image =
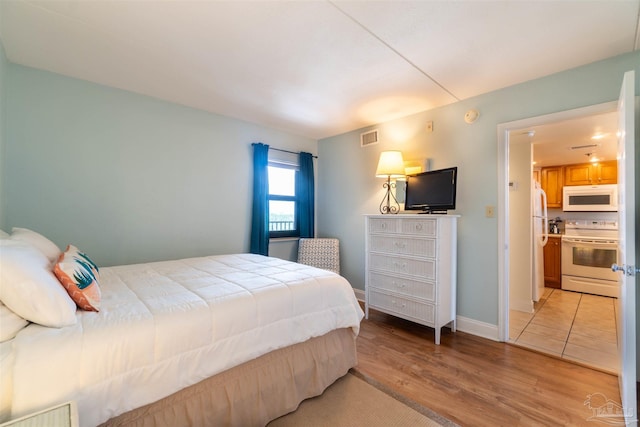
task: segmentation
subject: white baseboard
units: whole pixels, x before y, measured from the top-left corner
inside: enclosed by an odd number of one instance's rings
[[[512,300],[509,304],[509,308],[510,310],[514,310],[521,311],[527,313],[533,313],[534,311],[534,306],[532,301],[530,300]]]
[[[474,335],[485,338],[495,341],[499,341],[499,333],[497,325],[490,324],[461,316],[457,316],[456,321],[456,326],[457,330]]]
[[[474,335],[496,341],[499,341],[498,326],[460,316],[457,316],[456,321],[456,326],[457,330]],[[366,291],[354,288],[353,290],[358,301],[365,302],[365,292]]]

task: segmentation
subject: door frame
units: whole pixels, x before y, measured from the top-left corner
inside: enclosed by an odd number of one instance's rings
[[[498,304],[499,309],[498,316],[498,341],[509,341],[509,257],[510,253],[509,246],[509,181],[508,167],[509,161],[509,133],[514,130],[543,125],[593,115],[609,113],[617,111],[617,101],[604,103],[518,120],[499,124],[497,128],[498,146],[498,244],[499,251],[498,258]]]

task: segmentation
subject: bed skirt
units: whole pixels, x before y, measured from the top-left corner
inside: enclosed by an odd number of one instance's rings
[[[264,426],[270,421],[295,410],[304,399],[319,395],[337,379],[346,374],[357,362],[355,338],[352,329],[344,328],[270,353],[204,380],[155,402],[120,415],[106,422],[101,426],[135,426],[139,427],[158,426]]]

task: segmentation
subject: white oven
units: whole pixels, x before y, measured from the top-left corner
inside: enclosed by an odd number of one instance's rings
[[[610,269],[618,260],[618,246],[617,225],[616,221],[567,220],[565,234],[562,238],[561,266],[562,270],[562,289],[613,297],[619,297],[618,275]]]
[[[603,185],[569,186],[563,186],[563,211],[617,211],[618,207],[617,203],[618,199],[617,188],[617,184],[607,184]]]

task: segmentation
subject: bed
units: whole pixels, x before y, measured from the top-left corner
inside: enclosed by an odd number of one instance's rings
[[[74,310],[75,323],[60,328],[30,323],[0,345],[0,414],[14,418],[69,400],[76,401],[81,426],[112,425],[266,425],[269,421],[294,410],[303,399],[317,395],[356,364],[355,340],[363,314],[349,283],[337,274],[301,264],[253,254],[234,254],[104,268],[99,269],[100,311]],[[0,298],[7,304],[4,282],[0,288]]]

